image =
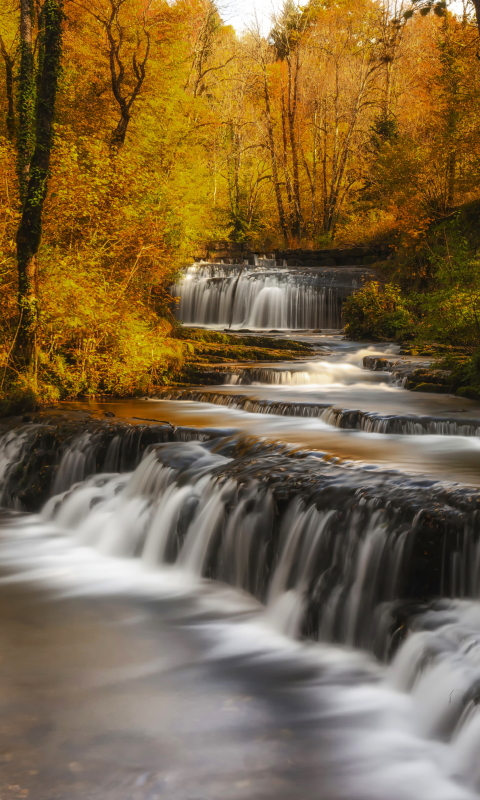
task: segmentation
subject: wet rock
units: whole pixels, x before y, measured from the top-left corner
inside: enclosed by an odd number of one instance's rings
[[[394,361],[383,357],[371,356],[365,356],[363,360],[363,368],[375,371],[386,371],[391,372],[394,378],[403,386],[412,391],[438,393],[448,393],[452,391],[452,379],[451,372],[447,370],[433,369],[429,362],[415,362],[402,360]]]
[[[374,371],[389,371],[391,368],[394,362],[385,358],[381,357],[373,356],[365,356],[363,359],[363,368]]]
[[[17,429],[22,439],[22,445],[17,455],[17,460],[7,467],[0,490],[0,505],[24,511],[38,511],[51,495],[68,489],[72,484],[85,479],[91,475],[103,472],[130,472],[138,465],[149,447],[156,444],[172,441],[206,441],[218,437],[218,432],[212,429],[176,428],[169,423],[157,422],[147,425],[132,425],[127,423],[88,418],[74,420],[57,418],[32,425],[28,424]]]

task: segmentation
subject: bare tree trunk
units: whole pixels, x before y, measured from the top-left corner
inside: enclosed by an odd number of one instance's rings
[[[53,137],[53,124],[59,72],[60,68],[63,7],[63,0],[45,0],[41,14],[41,34],[35,127],[36,141],[28,172],[29,176],[21,218],[16,236],[18,272],[18,301],[20,317],[18,337],[16,343],[16,357],[25,366],[30,365],[35,355],[38,318],[37,255],[41,239],[43,207],[47,191],[48,178]]]
[[[450,210],[454,207],[456,172],[456,153],[454,149],[448,154],[447,163],[447,181],[446,204],[446,211]]]
[[[111,135],[110,140],[110,145],[113,150],[118,149],[124,144],[128,126],[131,118],[131,116],[125,104],[120,110],[121,115],[118,123]]]
[[[280,225],[285,243],[286,247],[289,242],[288,228],[285,213],[278,171],[278,163],[274,132],[269,89],[267,76],[264,64],[263,67],[263,92],[265,105],[267,128],[267,132],[271,162],[273,183]]]
[[[298,151],[295,130],[298,95],[298,83],[299,61],[297,50],[294,55],[295,64],[292,70],[292,62],[290,56],[287,61],[288,65],[288,125],[290,149],[291,153],[293,182],[292,180],[293,210],[292,231],[297,240],[301,239],[303,223],[301,205]]]
[[[281,103],[282,139],[282,155],[283,169],[285,177],[285,183],[288,205],[288,216],[290,232],[291,236],[294,236],[294,202],[293,191],[290,178],[289,167],[288,137],[287,126],[287,110],[285,104],[285,99],[282,92]]]

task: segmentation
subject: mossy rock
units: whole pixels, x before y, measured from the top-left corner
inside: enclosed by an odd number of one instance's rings
[[[452,381],[450,371],[438,370],[418,369],[413,372],[412,378],[415,383],[422,383],[435,384],[449,387]]]
[[[466,398],[474,400],[480,400],[480,389],[472,386],[467,386],[465,387],[460,387],[455,391],[455,395]]]
[[[435,383],[428,383],[424,382],[415,385],[411,387],[411,391],[418,392],[436,393],[440,393],[440,394],[449,392],[449,387],[445,386]]]

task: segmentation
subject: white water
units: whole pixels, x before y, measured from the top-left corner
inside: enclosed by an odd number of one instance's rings
[[[390,677],[365,656],[326,645],[304,646],[290,641],[297,635],[305,611],[304,600],[313,579],[318,587],[336,573],[330,593],[325,597],[319,636],[326,640],[340,636],[348,645],[380,635],[388,615],[388,604],[398,596],[407,535],[390,527],[383,511],[372,506],[364,519],[353,509],[339,539],[338,512],[318,510],[298,497],[292,500],[283,515],[274,570],[270,572],[266,562],[274,505],[271,493],[254,480],[243,484],[214,476],[232,460],[195,442],[157,445],[131,474],[98,475],[49,500],[39,520],[12,520],[0,549],[0,562],[17,571],[17,579],[41,581],[61,592],[96,594],[127,592],[176,602],[183,596],[195,604],[190,626],[206,614],[209,622],[200,624],[199,633],[207,643],[207,662],[243,669],[252,680],[275,678],[285,690],[295,680],[295,705],[304,697],[308,710],[297,711],[317,742],[321,767],[317,785],[331,797],[376,800],[466,800],[479,783],[475,757],[479,734],[474,705],[459,701],[478,683],[480,664],[471,626],[480,627],[480,609],[473,603],[459,609],[460,626],[449,610],[443,612],[438,633],[413,633],[395,658]],[[212,588],[204,595],[202,576],[213,568],[216,579],[229,584],[241,593],[228,595]],[[374,590],[381,579],[388,589],[379,603]],[[265,600],[266,610],[248,600],[245,591]],[[231,615],[240,611],[249,618],[235,622]],[[464,640],[459,650],[452,650],[452,642]],[[451,705],[452,691],[461,699]],[[437,652],[436,660],[423,655]]]
[[[314,329],[322,328],[337,329],[341,327],[341,294],[336,288],[318,285],[314,278],[280,269],[266,271],[247,267],[233,271],[217,265],[208,266],[194,265],[186,270],[183,280],[172,289],[172,294],[181,299],[176,315],[184,324],[215,327],[248,328],[253,330]]]
[[[233,743],[215,762],[211,775],[187,760],[182,768],[190,777],[187,790],[180,779],[161,791],[172,800],[232,797],[241,800],[287,800],[326,797],[337,800],[466,800],[480,795],[480,721],[478,716],[480,676],[480,552],[476,490],[448,483],[463,464],[472,480],[480,467],[480,447],[475,421],[480,419],[477,405],[454,397],[415,395],[395,384],[387,373],[364,372],[360,359],[373,351],[351,347],[336,355],[302,363],[256,367],[258,381],[211,389],[219,395],[242,391],[251,406],[222,408],[206,402],[134,401],[126,416],[151,417],[204,428],[196,433],[177,430],[177,441],[157,444],[166,427],[153,428],[115,427],[117,420],[83,430],[64,447],[49,498],[40,515],[5,518],[0,526],[0,588],[18,584],[45,586],[59,597],[131,597],[155,600],[157,614],[199,642],[199,655],[186,662],[187,675],[201,687],[200,672],[211,672],[210,698],[216,681],[239,680],[257,715],[266,703],[274,721],[264,737],[257,717],[251,716],[243,739],[262,754],[265,740],[274,741],[278,762],[269,754],[258,771],[248,765],[236,782],[221,772],[246,745],[220,724],[218,740]],[[12,492],[14,469],[27,455],[42,424],[27,424],[0,439],[2,477]],[[187,753],[207,758],[203,716],[184,710],[180,728],[195,731]],[[281,417],[281,403],[305,407],[305,403],[328,404],[317,418]],[[316,452],[286,456],[261,448],[266,438]],[[357,431],[336,427],[350,410],[364,411]],[[118,790],[118,800],[150,800],[148,789]],[[297,764],[290,783],[275,782],[282,762]],[[339,452],[343,445],[346,464],[322,455]],[[82,800],[91,797],[86,783],[74,790]],[[142,664],[138,674],[154,674],[155,666]],[[266,417],[262,402],[278,403]],[[122,415],[123,404],[102,406]],[[231,439],[226,428],[244,432]],[[402,435],[388,432],[395,421]],[[208,441],[184,441],[195,434]],[[170,760],[161,748],[155,758]],[[400,643],[391,667],[386,665]],[[153,682],[146,693],[154,699]],[[146,634],[156,642],[157,630]],[[217,440],[209,430],[216,423]]]

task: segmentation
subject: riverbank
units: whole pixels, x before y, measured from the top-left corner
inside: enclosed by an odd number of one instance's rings
[[[48,376],[40,372],[39,376],[31,375],[23,381],[13,377],[11,381],[4,381],[3,389],[0,393],[0,417],[29,413],[65,400],[86,399],[90,397],[136,397],[159,389],[165,385],[198,385],[218,382],[221,366],[240,361],[285,361],[312,356],[316,349],[311,343],[282,338],[281,334],[275,338],[257,335],[244,336],[228,332],[176,326],[173,331],[175,335],[174,341],[178,356],[175,362],[167,366],[161,375],[151,376],[149,381],[142,380],[131,386],[129,391],[108,392],[100,380],[96,392],[86,393],[82,389],[76,393],[69,391],[68,381],[55,387],[57,391],[53,393],[51,385],[45,382]]]
[[[478,221],[480,210],[479,200],[454,209],[447,217],[432,222],[416,237],[405,236],[388,260],[375,264],[378,280],[367,282],[344,303],[345,334],[354,339],[389,340],[399,344],[403,353],[429,357],[431,364],[429,371],[409,376],[409,386],[416,390],[453,392],[461,396],[480,399],[480,239]]]
[[[64,402],[38,412],[4,419],[0,427],[13,436],[0,453],[0,469],[6,476],[5,497],[13,508],[38,509],[52,491],[59,492],[95,473],[131,471],[149,448],[160,442],[205,441],[231,437],[232,452],[242,453],[244,447],[280,447],[292,453],[314,450],[321,458],[337,460],[346,464],[369,464],[419,474],[425,473],[478,485],[480,470],[480,452],[477,447],[480,428],[480,407],[477,402],[447,394],[432,394],[422,390],[413,392],[402,386],[402,376],[384,368],[386,363],[399,361],[392,345],[360,346],[339,336],[316,334],[302,335],[315,350],[314,357],[285,361],[229,363],[217,366],[215,385],[161,387],[144,398],[102,398]],[[405,369],[413,369],[407,355],[402,363]],[[15,468],[8,466],[12,459],[18,460]]]

